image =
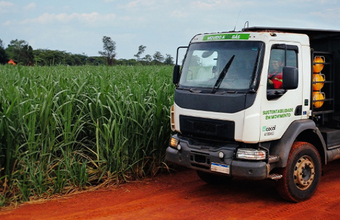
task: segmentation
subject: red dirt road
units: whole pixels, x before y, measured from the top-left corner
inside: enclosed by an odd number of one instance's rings
[[[41,203],[25,204],[16,209],[10,210],[3,209],[0,213],[0,220],[23,219],[45,220],[60,219],[64,220],[75,219],[190,219],[317,219],[340,219],[340,161],[334,161],[325,167],[318,190],[310,200],[296,204],[283,201],[276,192],[274,182],[269,180],[257,181],[235,180],[230,184],[222,186],[209,185],[200,180],[193,170],[183,170],[176,173],[160,175],[156,177],[96,191],[80,193],[66,198],[55,199]]]

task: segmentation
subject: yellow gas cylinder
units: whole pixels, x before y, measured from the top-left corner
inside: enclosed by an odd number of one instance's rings
[[[324,84],[325,78],[324,74],[322,74],[316,73],[318,74],[313,74],[313,90],[321,90],[323,88]],[[315,83],[316,82],[318,83]]]
[[[325,65],[321,63],[324,63],[324,57],[320,56],[315,56],[317,57],[314,57],[313,63],[317,63],[318,64],[314,64],[313,67],[313,71],[314,73],[318,73],[321,72],[324,66]]]
[[[323,107],[321,106],[324,104],[325,94],[322,92],[316,91],[314,92],[313,93],[313,101],[317,101],[312,103],[314,104],[313,105],[317,108]],[[323,101],[318,101],[321,100]]]

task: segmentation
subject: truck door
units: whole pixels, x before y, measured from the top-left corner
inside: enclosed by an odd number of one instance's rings
[[[262,98],[263,102],[261,106],[261,126],[260,141],[264,141],[275,140],[281,138],[286,129],[293,121],[301,118],[302,100],[303,100],[302,93],[302,74],[300,74],[301,70],[299,63],[301,59],[299,59],[299,51],[300,45],[291,45],[276,43],[271,44],[269,61],[267,57],[268,68],[263,70],[267,77],[266,88],[266,98]],[[299,84],[298,88],[291,90],[286,90],[282,89],[282,70],[284,66],[289,66],[298,68],[299,76]]]

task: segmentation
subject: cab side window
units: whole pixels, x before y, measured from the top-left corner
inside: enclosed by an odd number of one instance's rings
[[[298,61],[297,59],[298,47],[296,46],[285,45],[281,44],[276,44],[278,45],[273,45],[271,50],[269,66],[268,73],[267,87],[268,93],[267,98],[269,99],[278,98],[278,97],[283,95],[285,91],[280,91],[280,92],[277,90],[282,90],[282,83],[283,85],[282,76],[282,70],[284,66],[298,67],[297,65]],[[270,94],[277,94],[271,96]]]
[[[282,69],[285,64],[285,58],[284,60],[285,50],[279,49],[272,49],[271,52],[269,67],[268,76],[268,83],[267,88],[270,89],[281,89],[282,87]]]

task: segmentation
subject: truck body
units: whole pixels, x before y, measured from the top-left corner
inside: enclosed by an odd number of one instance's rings
[[[173,81],[176,86],[174,104],[171,108],[171,127],[174,132],[166,152],[166,157],[168,161],[196,170],[200,178],[209,183],[221,182],[236,177],[256,180],[269,178],[275,180],[278,192],[286,200],[297,202],[309,199],[315,192],[322,174],[322,167],[331,161],[340,158],[340,93],[337,89],[340,85],[340,31],[282,28],[247,27],[240,31],[198,34],[194,36],[187,47],[182,66],[176,64],[174,68]]]

